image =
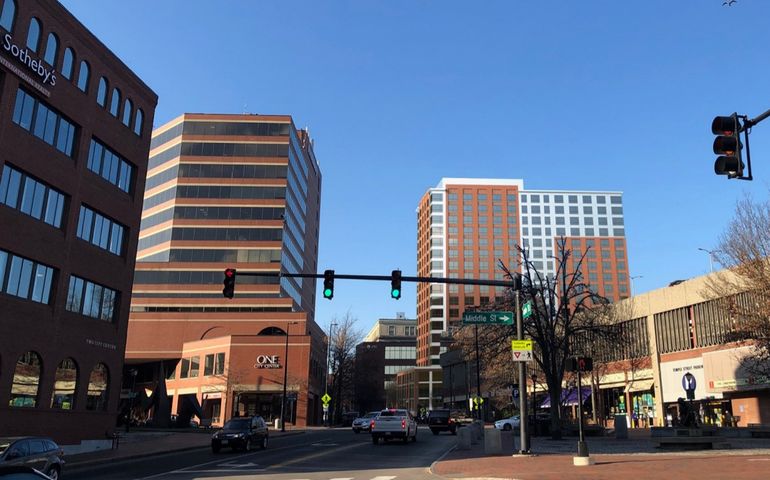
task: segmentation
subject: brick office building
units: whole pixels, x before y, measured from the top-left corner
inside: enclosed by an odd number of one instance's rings
[[[316,279],[238,276],[233,300],[222,297],[223,272],[227,268],[255,271],[301,273],[315,272],[317,268],[321,175],[308,132],[296,129],[291,116],[185,114],[157,129],[153,134],[126,353],[127,362],[136,373],[136,385],[124,384],[129,389],[156,391],[169,400],[154,399],[154,419],[176,413],[182,418],[193,414],[218,426],[233,415],[260,414],[269,420],[280,417],[285,367],[290,403],[286,416],[296,425],[320,423],[325,357],[325,336],[314,320]]]
[[[53,0],[3,0],[0,4],[0,220],[0,421],[0,435],[45,434],[76,451],[81,440],[97,448],[116,420],[135,258],[151,129],[157,95],[58,2]]]

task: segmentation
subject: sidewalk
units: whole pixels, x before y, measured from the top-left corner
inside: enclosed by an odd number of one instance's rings
[[[503,455],[485,456],[483,440],[466,451],[454,450],[438,461],[431,468],[432,473],[445,478],[470,479],[510,479],[523,480],[546,479],[604,479],[633,478],[642,475],[647,478],[660,479],[670,478],[708,480],[736,480],[766,478],[770,464],[770,439],[729,438],[732,448],[728,450],[703,450],[680,452],[662,451],[654,447],[647,430],[629,431],[629,439],[617,440],[612,437],[585,437],[592,458],[596,461],[596,465],[579,467],[573,466],[573,458],[577,450],[577,437],[570,437],[557,441],[542,437],[532,438],[532,456],[512,456],[514,437],[518,448],[518,434],[503,432],[502,440]]]
[[[170,431],[134,429],[127,433],[121,431],[117,448],[65,456],[66,466],[68,470],[85,468],[100,465],[106,462],[122,461],[195,449],[210,448],[211,436],[217,429],[199,430],[192,429],[184,431]],[[270,438],[304,433],[306,429],[289,429],[285,432],[270,429]]]

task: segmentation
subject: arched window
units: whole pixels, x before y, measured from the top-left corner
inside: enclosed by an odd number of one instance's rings
[[[137,109],[135,118],[134,123],[134,133],[140,136],[142,135],[143,121],[143,113],[142,109]]]
[[[71,48],[65,48],[61,70],[61,73],[63,77],[69,80],[72,78],[72,74],[74,61],[74,54]]]
[[[261,336],[282,336],[286,335],[286,333],[283,329],[276,327],[267,327],[259,332],[258,335]]]
[[[0,27],[2,27],[10,33],[13,29],[13,24],[14,26],[16,7],[15,0],[5,0],[3,3],[2,10],[0,13]]]
[[[120,105],[120,101],[121,95],[120,91],[116,86],[112,92],[111,101],[110,112],[113,116],[118,117]]]
[[[77,86],[82,92],[87,92],[89,82],[90,74],[89,64],[85,61],[81,61],[80,66]]]
[[[107,368],[103,363],[98,363],[92,370],[90,374],[88,388],[86,410],[105,411],[107,407],[107,401],[109,382],[109,372]]]
[[[104,107],[106,104],[107,86],[107,82],[105,77],[101,77],[99,81],[98,89],[97,94],[97,102],[100,106]]]
[[[122,119],[123,124],[130,128],[131,117],[132,115],[133,105],[130,99],[126,98],[124,104],[123,117],[123,121]]]
[[[67,410],[71,410],[73,407],[78,377],[78,366],[72,358],[65,358],[58,366],[56,370],[54,388],[51,403],[51,408]]]
[[[33,16],[30,21],[27,39],[27,46],[32,52],[37,52],[39,43],[41,29],[39,20]]]
[[[58,53],[58,38],[53,32],[49,33],[46,45],[46,49],[44,55],[44,61],[54,68],[56,65],[56,60]]]
[[[38,399],[39,384],[42,372],[42,361],[39,355],[33,351],[28,351],[20,356],[16,364],[11,391],[10,402],[10,407],[37,407]]]

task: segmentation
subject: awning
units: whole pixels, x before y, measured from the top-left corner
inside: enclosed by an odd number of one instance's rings
[[[574,406],[578,404],[577,399],[577,388],[563,389],[561,395],[561,406]],[[591,386],[582,386],[581,390],[582,404],[591,396]],[[550,395],[541,403],[539,408],[550,408],[551,404]]]
[[[635,392],[646,391],[650,390],[653,386],[653,379],[648,379],[644,380],[637,380],[633,381],[626,386],[625,392]]]

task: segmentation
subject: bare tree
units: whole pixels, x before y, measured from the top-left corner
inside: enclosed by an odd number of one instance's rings
[[[354,402],[355,347],[363,339],[363,333],[355,326],[357,319],[348,312],[340,319],[335,317],[333,321],[337,326],[331,339],[330,366],[332,374],[332,382],[331,387],[333,419],[339,422],[342,418],[343,406],[351,407]]]
[[[741,359],[741,366],[750,374],[760,376],[770,376],[770,258],[770,201],[756,203],[748,196],[737,203],[734,217],[720,238],[717,249],[711,252],[715,258],[726,270],[714,274],[707,282],[705,296],[717,301],[730,320],[731,330],[726,334],[725,342],[735,342],[739,345],[754,346],[752,354]]]
[[[589,250],[574,258],[571,250],[567,248],[566,239],[562,237],[556,241],[555,276],[543,275],[530,259],[525,248],[517,247],[520,260],[522,281],[522,303],[528,301],[532,304],[532,314],[524,324],[525,337],[533,340],[535,365],[547,385],[550,399],[552,438],[561,438],[560,405],[567,361],[574,356],[592,352],[599,342],[619,343],[623,341],[621,332],[616,323],[616,315],[608,300],[597,294],[583,278],[583,265]],[[479,329],[481,349],[487,365],[498,372],[495,376],[485,375],[486,387],[502,388],[514,382],[514,368],[503,368],[505,361],[510,359],[510,339],[515,337],[515,327],[486,327]],[[486,310],[514,310],[514,292],[509,290],[501,297],[497,297],[493,303],[479,308]],[[469,344],[470,331],[458,335],[462,340],[467,357],[472,348]],[[499,266],[511,280],[516,273],[500,261]]]

